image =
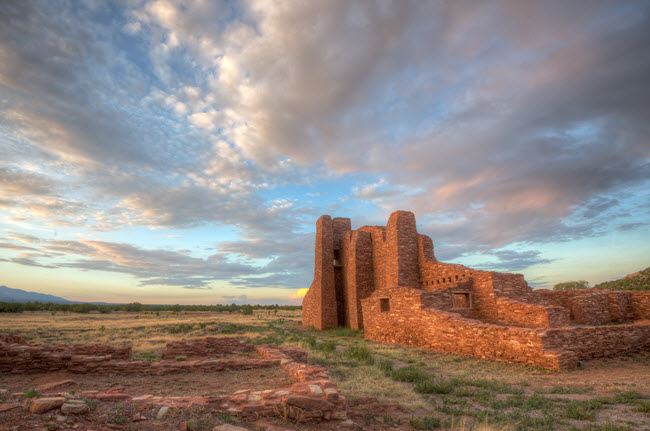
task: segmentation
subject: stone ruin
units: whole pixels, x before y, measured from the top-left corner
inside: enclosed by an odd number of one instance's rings
[[[142,406],[172,407],[185,408],[192,406],[200,406],[242,417],[253,418],[282,416],[302,421],[341,420],[347,419],[345,398],[329,378],[329,373],[324,367],[307,365],[307,352],[299,348],[278,346],[270,344],[254,346],[236,338],[216,337],[176,341],[167,344],[163,358],[172,358],[180,355],[196,359],[180,362],[168,359],[157,362],[132,360],[131,347],[116,347],[99,344],[69,346],[65,345],[48,346],[30,342],[17,335],[0,334],[0,374],[36,374],[63,371],[78,374],[129,375],[159,375],[197,373],[209,373],[232,370],[257,369],[280,367],[296,381],[291,386],[261,390],[240,390],[230,395],[216,396],[179,396],[169,397],[127,393],[121,388],[109,388],[98,390],[76,391],[73,396],[69,390],[76,382],[68,380],[37,388],[45,397],[34,399],[29,405],[31,413],[40,413],[69,406],[85,398],[108,402],[130,403]],[[260,358],[244,359],[214,358],[214,355],[226,355],[239,352],[257,353]],[[23,407],[22,403],[5,403],[0,406],[0,412]],[[11,397],[19,399],[26,394],[16,393]]]
[[[580,361],[635,352],[650,348],[650,292],[592,289],[564,291],[534,290],[529,287],[522,274],[502,273],[472,269],[462,265],[442,263],[435,258],[432,240],[426,235],[418,234],[414,214],[405,210],[391,213],[387,226],[365,226],[353,231],[349,218],[333,218],[325,214],[317,220],[314,281],[303,300],[303,325],[323,329],[338,327],[363,328],[366,339],[423,347],[433,350],[538,366],[557,370],[575,368]]]

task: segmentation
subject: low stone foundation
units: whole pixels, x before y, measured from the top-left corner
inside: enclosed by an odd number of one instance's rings
[[[307,365],[307,353],[304,349],[271,345],[251,346],[242,344],[240,340],[232,338],[214,338],[185,340],[168,344],[167,354],[175,356],[179,353],[196,355],[198,351],[214,353],[217,349],[221,353],[240,351],[253,351],[260,355],[262,359],[206,359],[190,361],[162,361],[158,362],[114,360],[111,355],[99,356],[64,354],[49,347],[26,342],[21,337],[0,335],[0,373],[45,373],[63,370],[82,374],[87,373],[129,375],[155,375],[260,368],[279,366],[298,381],[289,387],[269,389],[262,391],[242,390],[228,396],[182,397],[166,397],[147,395],[134,396],[124,392],[124,388],[88,391],[80,391],[77,395],[106,402],[121,402],[144,403],[160,406],[187,407],[194,405],[214,406],[218,409],[235,415],[252,417],[275,416],[303,421],[312,420],[343,420],[347,418],[345,397],[341,395],[335,384],[329,380],[329,373],[324,367]],[[48,385],[47,394],[73,399],[68,388],[75,386],[76,382],[69,380]],[[110,346],[99,346],[100,351],[110,351]],[[85,346],[88,352],[95,351],[89,346]]]
[[[221,355],[242,352],[249,352],[255,349],[243,341],[235,338],[227,337],[207,337],[205,338],[175,341],[168,343],[162,357],[166,359],[173,359],[179,356],[194,357],[203,357],[215,355]]]
[[[124,357],[128,351],[130,360],[131,347],[119,348],[103,345],[72,346],[68,349],[58,346],[44,346],[27,342],[21,338],[14,336],[10,338],[0,339],[0,372],[16,374],[29,373],[27,374],[61,371],[83,374],[89,373],[100,374],[145,375],[159,375],[198,372],[212,372],[226,370],[235,370],[270,367],[279,365],[279,360],[259,359],[218,359],[187,361],[162,361],[158,362],[117,360],[110,354],[101,356],[93,355],[73,354],[74,348],[78,351],[93,352],[103,352],[118,351],[118,357]],[[230,339],[229,343],[242,349],[240,341],[235,339]],[[253,350],[253,346],[245,346],[249,350]]]

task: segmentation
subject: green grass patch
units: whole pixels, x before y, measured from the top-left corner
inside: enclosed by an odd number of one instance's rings
[[[364,338],[364,329],[356,330],[352,329],[348,327],[337,327],[335,328],[328,329],[324,331],[323,330],[323,334],[330,336],[341,337],[349,337]]]
[[[417,382],[414,388],[415,392],[421,393],[432,394],[451,394],[454,390],[456,386],[456,382],[450,379],[447,379],[441,376],[431,377],[425,380]]]
[[[319,343],[315,343],[313,347],[314,349],[326,352],[334,352],[336,349],[336,344],[334,341],[328,340],[329,341],[324,341]]]
[[[650,415],[650,401],[644,400],[640,400],[636,402],[636,408],[633,410],[637,411]]]
[[[232,334],[237,333],[246,332],[254,328],[246,325],[242,325],[229,323],[223,326],[219,331],[223,334]]]
[[[425,416],[417,418],[411,418],[409,423],[414,429],[421,430],[434,430],[440,428],[442,424],[440,419],[432,416]]]
[[[463,379],[459,379],[459,384],[467,386],[472,386],[492,391],[503,394],[507,393],[518,394],[523,394],[524,392],[523,388],[518,388],[506,383],[500,382],[495,380],[483,379],[469,379],[465,378]]]
[[[351,346],[343,351],[343,356],[351,361],[355,364],[371,365],[374,364],[373,352],[369,348],[365,346]]]
[[[630,425],[624,424],[620,425],[612,424],[609,421],[601,424],[592,424],[585,426],[587,427],[581,428],[573,427],[568,430],[572,431],[636,431],[636,428],[632,428]]]
[[[420,382],[429,378],[429,374],[417,367],[412,365],[410,365],[394,370],[391,376],[393,380],[407,382],[415,383]]]
[[[392,361],[388,359],[381,359],[376,362],[376,364],[378,367],[385,375],[389,376],[393,373],[394,369],[394,365]]]
[[[642,400],[648,397],[636,391],[623,391],[625,392],[620,392],[616,394],[613,398],[614,403],[627,404],[635,404],[637,401]]]
[[[556,394],[582,394],[593,391],[593,387],[568,386],[556,385],[550,389],[545,393]]]

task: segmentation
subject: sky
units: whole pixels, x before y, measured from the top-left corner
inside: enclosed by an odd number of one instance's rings
[[[432,236],[438,260],[489,270],[523,273],[531,287],[549,287],[558,282],[582,279],[594,284],[650,267],[650,4],[646,1],[338,1],[131,0],[115,1],[4,0],[0,6],[0,285],[84,301],[201,304],[228,303],[297,304],[313,277],[315,220],[322,214],[351,218],[353,230],[364,225],[385,225],[391,211],[413,210],[420,232]]]

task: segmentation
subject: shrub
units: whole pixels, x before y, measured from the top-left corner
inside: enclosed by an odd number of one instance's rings
[[[121,425],[125,424],[128,420],[126,416],[117,413],[111,417],[108,421],[110,423],[114,424]]]
[[[24,395],[25,398],[28,399],[34,398],[40,396],[40,394],[36,389],[32,388],[31,388],[27,390]]]
[[[95,401],[91,400],[87,400],[86,402],[88,406],[90,411],[92,412],[96,410],[98,406],[98,403]]]

